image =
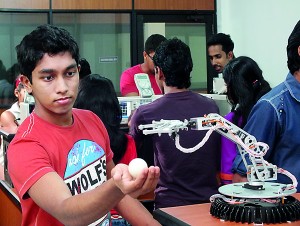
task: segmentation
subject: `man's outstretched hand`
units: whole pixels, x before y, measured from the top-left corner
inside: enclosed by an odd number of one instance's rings
[[[141,173],[139,174],[137,178],[134,179],[130,174],[128,169],[128,165],[122,164],[118,164],[111,170],[111,175],[117,187],[125,194],[129,195],[134,198],[136,198],[141,195],[145,194],[155,189],[160,175],[160,171],[159,167],[151,166],[148,168],[143,169]]]

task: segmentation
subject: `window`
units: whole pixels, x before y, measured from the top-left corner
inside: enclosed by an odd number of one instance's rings
[[[16,53],[15,48],[20,42],[24,36],[30,32],[39,25],[47,23],[48,19],[48,13],[16,13],[0,12],[0,44],[1,48],[0,55],[0,108],[8,108],[15,101],[13,91],[14,89],[12,84],[17,76],[11,68],[17,61]]]
[[[115,90],[119,93],[120,76],[123,70],[131,66],[130,57],[130,13],[53,13],[53,24],[57,26],[62,27],[69,31],[79,44],[80,52],[81,57],[86,59],[90,64],[92,73],[96,73],[109,78],[113,82]]]

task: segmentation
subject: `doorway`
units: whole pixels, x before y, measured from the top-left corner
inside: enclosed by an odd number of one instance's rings
[[[189,46],[191,51],[193,62],[193,70],[191,74],[191,85],[190,89],[202,93],[211,93],[213,85],[213,79],[216,75],[216,73],[211,66],[207,55],[206,40],[215,32],[214,17],[213,11],[212,13],[202,13],[198,11],[194,12],[175,13],[169,14],[161,12],[156,13],[152,11],[151,13],[141,12],[137,12],[136,19],[136,31],[131,32],[137,36],[132,38],[133,41],[132,46],[136,46],[136,49],[132,48],[132,52],[135,52],[136,59],[132,59],[133,62],[143,62],[143,58],[142,53],[144,49],[144,42],[151,34],[158,33],[163,35],[168,39],[175,37],[179,38]]]

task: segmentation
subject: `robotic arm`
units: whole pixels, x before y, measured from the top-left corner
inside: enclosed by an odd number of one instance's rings
[[[138,126],[145,135],[150,134],[159,134],[166,133],[175,138],[175,145],[181,152],[190,153],[195,151],[202,147],[209,138],[210,134],[215,131],[233,141],[237,146],[247,170],[247,178],[249,182],[244,182],[224,185],[219,188],[220,194],[215,194],[210,197],[211,205],[210,211],[211,215],[224,220],[228,220],[237,222],[258,223],[279,223],[293,221],[300,219],[300,214],[299,210],[300,202],[290,195],[297,192],[297,179],[290,173],[267,162],[263,158],[269,148],[267,144],[256,141],[255,137],[249,134],[229,121],[217,114],[208,114],[207,116],[194,118],[182,121],[176,120],[167,120],[153,121],[152,124]],[[208,130],[205,136],[199,144],[192,148],[185,148],[180,145],[179,140],[179,130]],[[270,182],[277,179],[277,173],[282,173],[289,177],[293,183],[287,185],[278,183]],[[249,165],[247,158],[251,162]]]
[[[206,117],[194,118],[191,119],[190,124],[191,129],[202,130],[208,129],[212,129],[234,142],[237,146],[247,170],[247,178],[249,182],[267,181],[276,180],[277,178],[277,167],[265,161],[263,158],[269,148],[267,144],[256,141],[255,137],[249,134],[229,121],[217,114],[210,114]],[[247,154],[252,164],[249,164],[246,159]]]
[[[267,144],[256,141],[255,137],[249,134],[229,121],[217,114],[213,113],[203,117],[198,117],[183,121],[175,120],[167,120],[153,121],[152,124],[144,125],[140,125],[139,128],[145,135],[152,134],[156,134],[161,135],[162,133],[166,133],[175,137],[175,144],[178,149],[186,153],[190,153],[197,150],[202,147],[209,138],[210,134],[215,131],[236,143],[247,170],[247,178],[249,182],[244,185],[245,188],[256,190],[264,189],[263,185],[265,181],[273,181],[277,179],[277,171],[290,177],[293,182],[293,185],[287,185],[285,189],[295,189],[297,186],[297,180],[292,174],[282,169],[277,169],[277,166],[267,162],[263,158],[269,148]],[[208,130],[205,137],[203,139],[199,144],[192,148],[187,149],[180,146],[178,132],[181,130],[190,130]],[[248,157],[251,163],[251,164],[248,163],[247,158]]]

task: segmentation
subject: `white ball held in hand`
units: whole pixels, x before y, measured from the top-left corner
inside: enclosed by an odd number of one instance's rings
[[[128,168],[129,172],[133,178],[137,178],[139,174],[144,170],[142,169],[148,168],[148,167],[147,163],[142,159],[140,158],[136,158],[132,160],[129,164]]]

